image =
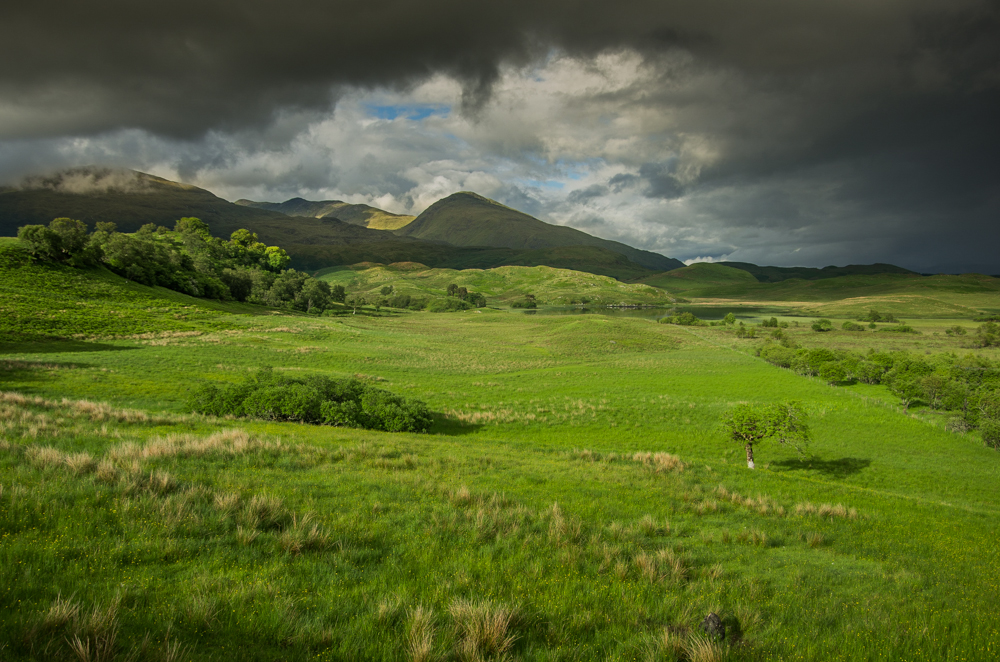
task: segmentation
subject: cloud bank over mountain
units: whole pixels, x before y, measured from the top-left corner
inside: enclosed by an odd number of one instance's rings
[[[1000,271],[1000,126],[1000,6],[980,0],[801,3],[795,0],[670,2],[511,2],[489,5],[441,0],[422,2],[205,2],[162,5],[106,1],[78,6],[52,2],[14,3],[0,28],[0,181],[15,183],[26,174],[89,163],[134,168],[200,185],[227,197],[278,200],[294,196],[362,202],[400,213],[418,213],[437,199],[459,190],[473,190],[550,221],[682,259],[705,258],[807,266],[882,261],[920,270]]]

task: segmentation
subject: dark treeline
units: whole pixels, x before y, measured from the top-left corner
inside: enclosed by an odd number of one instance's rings
[[[264,368],[247,378],[243,383],[220,386],[208,384],[198,389],[191,395],[190,403],[195,412],[218,416],[231,416],[370,429],[394,432],[426,432],[432,424],[431,414],[424,403],[397,396],[388,391],[370,386],[356,379],[332,379],[322,376],[291,378],[275,374],[272,369]]]
[[[208,225],[196,218],[181,218],[172,229],[148,223],[133,234],[118,233],[114,223],[99,221],[91,234],[83,222],[67,218],[57,218],[48,225],[30,225],[19,228],[18,236],[36,259],[63,263],[75,267],[102,265],[121,276],[145,285],[164,287],[198,297],[246,302],[275,307],[320,312],[337,300],[344,301],[343,287],[333,291],[328,284],[287,267],[290,258],[283,249],[259,242],[256,234],[244,229],[238,230],[227,240],[211,236]]]
[[[970,353],[962,357],[949,353],[926,357],[902,351],[878,352],[873,349],[866,354],[822,348],[806,349],[770,342],[759,349],[758,355],[771,363],[806,375],[817,376],[832,384],[858,382],[884,385],[899,398],[904,407],[922,404],[934,410],[955,412],[948,426],[955,431],[979,430],[985,443],[993,448],[1000,448],[1000,363]],[[998,335],[1000,325],[988,321],[976,333],[981,338]]]

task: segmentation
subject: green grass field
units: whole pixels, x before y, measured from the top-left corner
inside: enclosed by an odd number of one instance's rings
[[[0,657],[7,659],[310,660],[990,660],[1000,651],[998,504],[1000,456],[971,433],[955,434],[922,409],[905,412],[882,386],[836,387],[771,366],[751,354],[756,344],[719,327],[677,327],[639,318],[528,315],[500,310],[319,317],[224,306],[122,282],[100,271],[82,272],[17,261],[6,243],[0,250],[5,320],[0,367]],[[394,434],[284,423],[213,419],[190,414],[186,395],[204,381],[229,382],[267,364],[290,374],[355,375],[399,394],[425,400],[438,417],[430,435]],[[804,457],[776,443],[757,448],[758,470],[747,470],[741,448],[724,439],[718,420],[737,401],[803,400],[815,435]],[[812,333],[802,318],[788,317],[790,335],[804,346],[903,348],[928,353],[973,351],[942,331],[952,319],[908,319],[922,334]],[[721,615],[729,633],[724,644],[704,640],[697,625],[711,609]],[[442,274],[425,287],[442,288],[453,274]]]
[[[876,274],[843,276],[818,280],[791,279],[773,283],[759,282],[745,271],[721,265],[702,263],[641,279],[644,283],[664,289],[697,303],[715,306],[720,304],[769,305],[802,315],[854,318],[872,308],[899,316],[930,318],[970,318],[985,314],[1000,314],[1000,278],[975,274],[923,276],[908,274]]]

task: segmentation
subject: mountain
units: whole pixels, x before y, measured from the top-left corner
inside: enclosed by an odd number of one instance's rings
[[[887,274],[905,274],[916,275],[916,273],[901,267],[889,264],[879,263],[868,265],[848,265],[844,267],[828,266],[823,268],[759,266],[751,263],[737,262],[721,262],[717,264],[742,270],[751,274],[760,282],[779,282],[794,278],[806,280],[817,280],[845,276]]]
[[[334,218],[349,224],[362,226],[367,228],[383,230],[397,230],[411,222],[415,216],[396,214],[363,204],[352,204],[340,201],[308,201],[301,198],[293,198],[281,203],[259,202],[242,199],[234,203],[238,205],[279,212],[291,216],[301,216],[317,218]]]
[[[407,225],[394,232],[398,235],[446,243],[457,246],[475,246],[534,250],[573,246],[586,246],[602,248],[624,256],[638,266],[657,271],[665,271],[685,266],[680,261],[655,253],[634,248],[618,242],[601,239],[569,227],[553,225],[471,192],[459,192],[434,203]]]
[[[291,256],[294,268],[308,270],[367,262],[385,264],[410,261],[441,268],[489,268],[509,265],[546,266],[583,271],[624,280],[650,276],[654,271],[628,259],[623,251],[584,245],[523,249],[482,246],[456,246],[438,241],[428,241],[347,222],[334,217],[290,216],[269,207],[270,203],[234,204],[205,190],[136,171],[91,166],[63,171],[52,175],[27,178],[20,186],[0,189],[0,236],[16,236],[18,227],[29,224],[46,224],[54,218],[66,216],[85,221],[92,228],[97,221],[113,221],[122,232],[134,232],[147,222],[172,228],[178,218],[193,216],[206,221],[214,235],[225,237],[240,227],[256,232],[263,242],[284,247]],[[301,212],[322,210],[322,206],[342,203],[291,201],[277,206]],[[379,212],[388,216],[387,212],[363,205],[345,205],[339,214]]]
[[[15,236],[18,227],[28,224],[46,224],[56,217],[66,216],[82,220],[92,227],[99,221],[113,221],[122,232],[134,232],[147,222],[172,228],[179,217],[195,216],[206,222],[215,236],[228,237],[235,229],[246,228],[257,233],[263,243],[283,246],[293,258],[293,264],[300,268],[328,266],[337,262],[327,262],[314,266],[317,246],[347,250],[355,246],[354,253],[366,259],[379,256],[384,251],[404,252],[423,243],[416,239],[397,236],[388,231],[372,229],[330,218],[291,217],[280,212],[233,204],[203,189],[135,171],[85,166],[65,171],[50,176],[29,178],[19,187],[0,191],[0,236]],[[357,246],[378,244],[381,248],[358,250]]]

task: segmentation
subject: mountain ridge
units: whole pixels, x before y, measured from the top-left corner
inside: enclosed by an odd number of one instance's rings
[[[233,204],[249,207],[274,211],[291,216],[300,216],[316,218],[333,218],[349,224],[380,230],[396,230],[410,223],[416,216],[392,213],[366,204],[354,204],[336,200],[312,201],[297,197],[280,203],[258,202],[244,199],[236,200]]]
[[[395,232],[396,236],[406,236],[432,241],[441,241],[457,246],[484,246],[531,250],[573,246],[595,246],[623,255],[633,263],[653,271],[664,271],[685,266],[678,260],[609,240],[602,239],[573,228],[548,223],[473,192],[462,191],[437,201],[408,224]]]

